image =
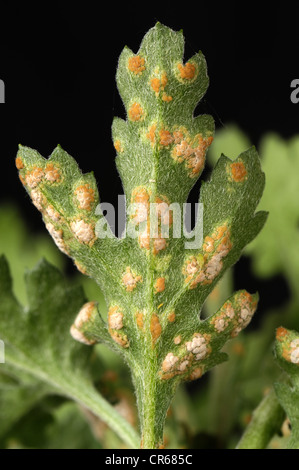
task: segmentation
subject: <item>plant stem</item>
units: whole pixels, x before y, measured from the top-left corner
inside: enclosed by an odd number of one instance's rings
[[[143,403],[143,407],[142,411],[143,413],[141,426],[142,428],[142,447],[146,449],[153,449],[157,447],[158,443],[163,440],[163,425],[160,430],[156,429],[156,412],[157,414],[156,405],[157,407],[156,398],[156,382],[155,378],[152,373],[152,371],[148,371],[148,374],[145,374],[144,381],[143,395],[142,399]]]
[[[30,367],[30,361],[22,363],[18,362],[12,357],[10,357],[8,352],[6,359],[17,368],[25,370],[30,373],[35,377],[43,381],[53,388],[53,392],[58,391],[61,395],[66,396],[87,408],[102,420],[131,448],[138,448],[139,444],[139,436],[135,430],[117,411],[108,401],[101,396],[96,389],[90,388],[88,390],[84,383],[80,384],[81,385],[71,383],[71,381],[55,380],[50,377],[45,373],[40,374],[38,368]]]
[[[136,392],[141,432],[141,440],[140,447],[146,449],[155,449],[160,448],[163,444],[163,432],[165,419],[174,391],[171,389],[165,393],[165,387],[169,388],[168,384],[161,380],[158,374],[158,364],[156,348],[152,348],[152,342],[144,340],[144,351],[142,359],[139,364],[132,367],[133,375],[133,380]]]
[[[91,411],[108,425],[129,447],[134,449],[138,448],[139,442],[139,436],[130,424],[100,395],[95,391],[95,394],[87,393],[89,394],[74,392],[72,398]]]
[[[141,372],[137,375],[135,369],[134,378],[136,392],[141,430],[141,440],[140,447],[146,449],[155,449],[163,443],[163,429],[164,419],[158,419],[161,415],[161,411],[157,397],[157,391],[158,385],[156,377],[156,369],[151,361],[144,368]]]
[[[254,412],[251,422],[250,422],[237,446],[237,449],[264,449],[267,445],[274,434],[280,429],[284,419],[285,414],[279,402],[273,389],[268,394],[261,402]]]

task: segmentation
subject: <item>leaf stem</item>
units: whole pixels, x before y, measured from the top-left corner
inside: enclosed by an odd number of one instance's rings
[[[72,394],[72,398],[91,411],[108,425],[129,447],[135,449],[139,448],[139,443],[140,439],[138,433],[134,429],[101,395],[96,392],[86,394],[80,391],[76,391]]]
[[[79,386],[68,381],[61,380],[58,378],[50,377],[46,372],[40,373],[39,369],[30,366],[30,361],[25,361],[23,364],[17,361],[7,355],[7,360],[16,367],[21,370],[25,370],[33,375],[33,376],[46,383],[57,393],[67,397],[87,408],[108,425],[130,448],[139,448],[139,443],[140,439],[137,433],[133,428],[113,407],[107,400],[102,397],[98,391],[83,383]]]
[[[146,449],[155,449],[160,448],[163,444],[163,432],[166,413],[173,395],[173,393],[168,393],[163,390],[165,384],[163,384],[158,376],[156,348],[152,348],[151,342],[144,341],[144,345],[142,363],[131,367],[133,374],[133,380],[136,392],[141,432],[141,438],[140,447]]]
[[[273,389],[272,389],[261,402],[254,412],[251,422],[250,422],[237,446],[237,449],[262,449],[266,448],[273,435],[281,428],[285,414],[279,402]]]

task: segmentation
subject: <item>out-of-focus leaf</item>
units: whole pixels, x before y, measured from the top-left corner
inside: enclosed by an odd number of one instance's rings
[[[258,209],[268,208],[269,212],[269,217],[264,229],[258,238],[247,249],[253,258],[255,271],[261,276],[267,276],[282,272],[287,278],[294,293],[299,298],[299,249],[299,230],[298,226],[299,216],[299,137],[295,137],[288,141],[285,141],[275,134],[268,134],[262,141],[260,146],[262,158],[262,166],[265,172],[267,184]]]
[[[124,439],[131,446],[138,447],[138,437],[133,429],[101,395],[94,387],[90,369],[92,349],[76,342],[69,333],[73,318],[85,301],[82,289],[77,287],[69,287],[58,270],[45,261],[40,262],[32,271],[27,272],[25,279],[29,306],[24,309],[17,301],[12,292],[12,285],[9,270],[5,257],[0,257],[0,336],[5,345],[5,364],[0,364],[0,368],[5,372],[7,367],[8,372],[14,369],[22,375],[27,374],[46,388],[48,394],[55,394],[64,396],[82,404],[102,419]]]
[[[12,275],[14,282],[14,289],[17,299],[22,303],[26,303],[26,289],[24,281],[24,270],[33,268],[42,257],[55,266],[62,270],[65,263],[65,259],[61,254],[53,242],[49,238],[46,233],[37,235],[29,232],[28,228],[20,211],[17,207],[11,204],[1,204],[0,209],[0,255],[4,253],[9,262]]]
[[[238,157],[238,155],[248,149],[252,144],[249,139],[244,132],[240,130],[238,126],[234,124],[229,124],[223,128],[217,129],[213,142],[208,151],[207,160],[213,167],[217,162],[220,154],[222,153],[229,156],[233,160]]]

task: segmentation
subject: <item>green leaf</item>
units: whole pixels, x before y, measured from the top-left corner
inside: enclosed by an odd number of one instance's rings
[[[52,421],[47,427],[46,431],[45,442],[43,448],[52,449],[100,449],[100,443],[92,433],[89,424],[84,417],[83,413],[75,403],[67,402],[54,411]]]
[[[130,445],[136,446],[137,437],[128,424],[99,393],[95,388],[92,382],[90,364],[92,349],[75,342],[68,333],[74,315],[84,303],[84,293],[79,287],[68,287],[59,271],[45,261],[41,261],[32,271],[28,271],[25,279],[28,297],[28,307],[24,308],[18,303],[13,294],[10,275],[7,263],[2,256],[0,262],[0,336],[5,345],[5,364],[0,365],[2,372],[15,370],[15,375],[23,377],[24,373],[32,377],[32,381],[36,383],[37,393],[41,387],[40,393],[57,394],[70,398],[82,404],[99,416],[109,425]],[[15,387],[14,395],[24,399],[22,406],[28,409],[28,397],[29,391],[28,386],[24,387]]]
[[[214,315],[202,322],[199,317],[204,302],[226,270],[238,260],[244,247],[258,234],[265,222],[267,214],[263,212],[255,213],[264,188],[264,178],[256,151],[252,147],[233,161],[222,155],[213,172],[210,181],[202,185],[200,199],[204,209],[203,221],[198,217],[197,225],[188,238],[182,235],[184,208],[189,192],[204,169],[206,151],[213,140],[214,122],[209,115],[194,116],[194,109],[208,88],[206,61],[200,51],[183,64],[184,35],[158,23],[145,36],[136,54],[126,47],[120,56],[116,80],[127,114],[127,121],[117,118],[113,121],[112,134],[117,156],[116,161],[126,195],[127,219],[127,235],[119,240],[112,233],[98,205],[99,197],[93,174],[83,175],[73,158],[58,146],[47,161],[36,150],[20,146],[16,162],[22,181],[34,204],[42,213],[46,226],[60,249],[74,260],[80,271],[95,279],[103,291],[108,308],[108,323],[102,321],[93,302],[84,306],[73,324],[72,333],[75,338],[88,344],[103,342],[120,352],[130,366],[136,391],[144,448],[160,447],[163,443],[163,425],[168,407],[179,381],[196,379],[227,357],[220,351],[226,341],[241,331],[250,321],[257,305],[257,297],[240,290]],[[202,227],[203,240],[198,236]]]
[[[0,369],[0,438],[25,414],[42,398],[43,398],[48,391],[47,386],[31,377],[24,382],[20,380],[14,379],[8,375],[3,373],[3,367],[1,364]]]
[[[53,406],[50,398],[46,398],[39,403],[36,407],[29,412],[4,436],[3,441],[2,448],[51,449],[98,449],[102,447],[98,439],[94,436],[90,425],[87,421],[82,411],[82,407],[71,401],[65,400],[61,403],[57,403]],[[102,430],[106,427],[102,421]],[[101,429],[100,423],[97,428]]]

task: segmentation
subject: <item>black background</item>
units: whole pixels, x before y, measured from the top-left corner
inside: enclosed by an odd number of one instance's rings
[[[39,212],[34,208],[18,179],[14,163],[18,143],[35,148],[44,156],[48,156],[58,143],[76,159],[84,172],[95,171],[102,201],[116,203],[118,194],[123,192],[114,162],[115,154],[111,138],[111,124],[114,116],[126,117],[116,88],[115,75],[118,57],[123,47],[127,45],[136,53],[144,33],[158,21],[176,30],[183,29],[186,40],[186,59],[201,49],[207,60],[210,79],[210,89],[197,109],[197,113],[208,113],[214,116],[218,129],[234,121],[248,134],[252,142],[258,145],[260,137],[266,132],[275,131],[287,139],[298,132],[299,106],[290,101],[290,82],[299,76],[299,7],[287,2],[272,3],[266,9],[261,2],[259,6],[237,2],[164,2],[145,2],[99,3],[75,2],[58,6],[40,2],[39,6],[27,4],[1,7],[0,50],[0,79],[4,80],[6,88],[6,103],[0,106],[0,145],[1,173],[0,200],[13,200],[21,209],[30,228],[35,231],[45,231]],[[259,289],[262,299],[270,299],[274,305],[283,301],[287,293],[286,287],[276,291],[274,282],[282,281],[261,282],[250,275],[247,260],[240,262],[236,272],[237,288]]]

